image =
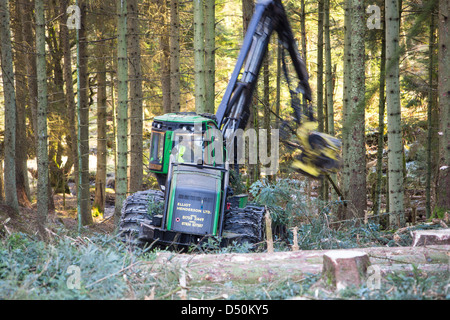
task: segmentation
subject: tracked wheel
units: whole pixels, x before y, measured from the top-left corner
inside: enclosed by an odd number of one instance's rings
[[[127,197],[123,204],[121,214],[118,233],[120,238],[125,242],[135,245],[142,245],[145,243],[138,239],[140,225],[141,221],[150,224],[152,219],[152,217],[155,212],[149,212],[154,208],[164,203],[164,192],[157,190],[146,190],[137,192]]]
[[[264,224],[263,226],[265,211],[266,208],[254,205],[248,205],[243,208],[232,208],[225,216],[223,236],[227,238],[229,243],[233,242],[255,244],[260,242],[263,240],[264,230]]]

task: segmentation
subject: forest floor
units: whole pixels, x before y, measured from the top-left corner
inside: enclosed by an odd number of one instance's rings
[[[407,232],[397,235],[393,232],[374,231],[370,234],[365,226],[351,229],[345,234],[327,230],[327,238],[320,234],[315,235],[313,229],[306,229],[311,242],[308,247],[317,250],[303,250],[292,252],[290,246],[276,241],[275,252],[271,254],[267,253],[264,243],[256,252],[242,245],[220,248],[210,242],[208,247],[176,253],[157,248],[132,250],[114,237],[114,221],[108,215],[104,217],[94,217],[94,224],[83,228],[81,236],[77,230],[76,196],[56,194],[54,198],[55,210],[49,214],[47,227],[51,241],[46,245],[37,240],[36,219],[36,203],[29,208],[21,208],[19,215],[15,214],[5,205],[0,206],[0,299],[181,299],[232,300],[253,299],[269,300],[300,299],[368,299],[375,300],[398,299],[450,299],[450,258],[445,258],[450,252],[450,246],[443,247],[443,257],[434,258],[434,253],[440,250],[423,253],[419,248],[416,254],[411,254],[411,239]],[[336,291],[321,277],[321,263],[323,254],[336,246],[353,250],[360,247],[376,257],[375,264],[380,266],[382,282],[376,289],[370,288],[368,281],[360,287]],[[68,288],[68,272],[72,266],[81,266],[82,289],[75,290]],[[392,246],[405,249],[407,253],[400,255],[390,250],[387,256],[383,249]],[[425,227],[442,228],[439,224],[429,225]],[[380,258],[380,251],[386,256]],[[402,262],[403,257],[409,260]]]

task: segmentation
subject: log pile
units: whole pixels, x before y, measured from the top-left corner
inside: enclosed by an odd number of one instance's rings
[[[185,271],[190,282],[201,283],[224,283],[230,281],[234,281],[242,283],[257,283],[288,279],[294,281],[302,279],[308,274],[322,274],[325,278],[334,275],[335,279],[329,278],[330,284],[339,285],[339,289],[349,285],[361,284],[366,276],[366,272],[369,266],[376,266],[382,276],[388,273],[402,271],[412,271],[414,266],[430,274],[450,273],[450,245],[426,245],[428,246],[404,247],[378,247],[338,250],[314,250],[266,253],[226,254],[202,254],[196,255],[161,252],[157,254],[156,260],[151,262],[151,272],[164,272],[168,268],[172,268]],[[346,275],[346,268],[353,269],[350,273]]]

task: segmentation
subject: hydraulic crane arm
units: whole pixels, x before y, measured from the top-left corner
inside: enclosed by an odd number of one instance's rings
[[[225,139],[230,138],[236,130],[245,128],[250,114],[250,105],[264,57],[267,50],[270,38],[274,30],[278,33],[279,40],[288,52],[290,56],[299,81],[299,90],[308,101],[312,101],[311,94],[306,67],[298,52],[296,43],[284,8],[280,0],[261,0],[256,5],[254,14],[249,24],[237,62],[223,97],[216,114],[219,127],[222,132]],[[244,70],[240,73],[244,65]]]

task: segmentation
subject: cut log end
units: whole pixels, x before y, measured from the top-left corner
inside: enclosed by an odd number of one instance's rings
[[[363,252],[348,250],[350,251],[339,251],[326,253],[323,257],[323,267],[322,276],[326,282],[334,287],[338,290],[341,290],[351,286],[359,287],[366,278],[367,269],[370,264],[370,260],[367,254]]]
[[[450,244],[450,227],[449,229],[429,230],[417,230],[411,232],[413,239],[413,247],[419,246],[432,245],[446,245]]]

